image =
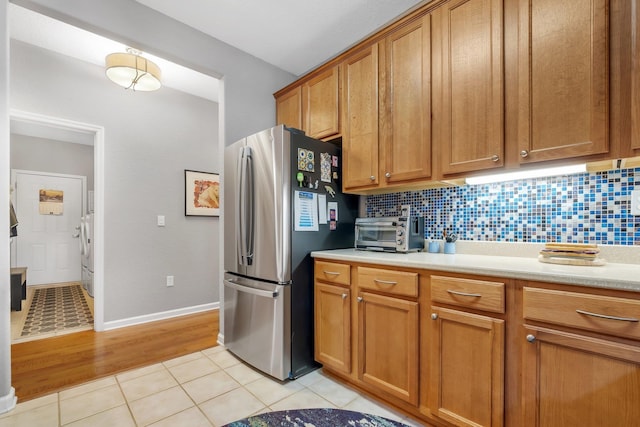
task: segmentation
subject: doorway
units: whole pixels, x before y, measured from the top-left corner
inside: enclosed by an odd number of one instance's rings
[[[20,133],[25,134],[25,129],[35,129],[39,136],[52,135],[50,139],[74,142],[73,138],[81,137],[90,139],[93,146],[93,224],[93,234],[94,238],[93,253],[93,320],[93,329],[97,331],[104,330],[104,313],[103,309],[104,287],[103,275],[104,267],[104,139],[104,128],[101,126],[73,121],[65,119],[12,109],[10,115],[12,132],[15,128],[20,129]],[[78,282],[81,282],[81,262],[78,255]],[[12,265],[14,267],[13,260],[17,260],[18,255],[12,244]],[[87,212],[87,203],[83,200],[81,212]],[[75,247],[79,248],[79,242],[74,240]],[[72,261],[68,260],[70,266]],[[83,194],[87,194],[86,190]]]

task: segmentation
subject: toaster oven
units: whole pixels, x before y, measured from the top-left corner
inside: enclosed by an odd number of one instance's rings
[[[395,217],[357,218],[355,224],[355,248],[361,250],[381,251],[390,252],[400,252],[404,253],[408,252],[419,251],[424,248],[424,219],[420,217],[416,217],[409,215],[410,210],[408,206],[403,205],[401,216]]]

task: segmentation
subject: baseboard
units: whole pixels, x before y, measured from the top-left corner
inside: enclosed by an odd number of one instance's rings
[[[9,392],[7,395],[0,397],[0,414],[8,412],[15,408],[17,402],[17,398],[15,395],[15,391],[14,387],[11,387]]]
[[[112,321],[104,322],[104,330],[109,330],[151,322],[160,320],[164,320],[176,317],[208,311],[220,308],[220,302],[206,304],[161,312]]]

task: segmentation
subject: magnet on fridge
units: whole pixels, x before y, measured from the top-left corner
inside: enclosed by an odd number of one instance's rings
[[[331,186],[325,185],[325,190],[333,197],[335,197],[335,191]]]
[[[332,157],[332,166],[337,168],[338,166],[339,168],[339,163],[338,156],[334,155]]]
[[[333,181],[334,180],[338,180],[338,172],[336,171],[335,170],[332,174]]]

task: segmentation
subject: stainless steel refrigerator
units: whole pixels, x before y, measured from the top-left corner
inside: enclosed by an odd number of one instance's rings
[[[224,171],[224,297],[223,302],[224,324],[224,344],[233,353],[251,365],[280,380],[296,378],[318,367],[313,357],[313,263],[309,252],[316,250],[353,247],[355,222],[358,202],[356,196],[341,194],[341,161],[339,145],[319,141],[306,136],[300,131],[278,126],[244,138],[225,148]]]

